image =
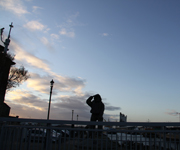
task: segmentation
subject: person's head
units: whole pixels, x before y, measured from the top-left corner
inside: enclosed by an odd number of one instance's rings
[[[100,95],[98,94],[97,94],[92,97],[94,97],[94,101],[97,102],[101,102],[102,100]]]

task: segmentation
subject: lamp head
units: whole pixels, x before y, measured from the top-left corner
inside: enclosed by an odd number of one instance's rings
[[[2,36],[4,28],[2,28],[0,30]]]
[[[50,83],[52,87],[54,83],[54,82],[53,79]]]

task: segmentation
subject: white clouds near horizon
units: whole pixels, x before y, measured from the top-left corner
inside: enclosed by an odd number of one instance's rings
[[[28,91],[15,90],[8,94],[6,102],[8,103],[8,105],[12,106],[11,114],[19,115],[21,119],[29,116],[32,118],[45,118],[47,113],[48,101],[48,96],[44,100],[41,95],[39,97],[33,94],[32,92]],[[64,95],[58,96],[54,95],[54,89],[53,91],[51,107],[51,114],[50,118],[53,119],[62,119],[62,120],[71,118],[71,110],[74,110],[74,114],[75,113],[79,115],[79,120],[90,120],[90,109],[91,109],[86,103],[86,99],[91,95],[90,93],[86,93],[83,95]],[[105,113],[103,118],[108,118],[115,119],[118,117],[116,116]],[[110,104],[106,104],[105,109],[106,110],[108,110],[108,106],[109,107],[113,108],[108,111],[111,111],[114,109],[118,109],[118,107],[114,107],[109,105]],[[20,112],[24,112],[25,113],[20,113]]]

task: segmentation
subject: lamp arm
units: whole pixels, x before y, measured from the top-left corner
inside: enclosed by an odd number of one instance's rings
[[[2,39],[3,32],[4,28],[2,28],[0,29],[1,31],[1,41],[4,43]]]

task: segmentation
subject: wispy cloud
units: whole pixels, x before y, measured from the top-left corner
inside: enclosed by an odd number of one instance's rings
[[[59,35],[55,34],[51,34],[50,36],[54,39],[59,39]]]
[[[110,106],[106,106],[106,110],[107,110],[111,111],[120,110],[120,107]]]
[[[21,15],[29,13],[26,8],[23,4],[21,0],[1,0],[0,2],[0,6],[5,9],[14,13],[18,15]]]
[[[55,50],[54,49],[52,45],[46,37],[43,37],[40,39],[42,43],[46,46],[49,51]]]
[[[38,21],[34,20],[33,20],[31,21],[30,21],[23,26],[26,28],[27,28],[31,30],[40,30],[41,31],[45,29],[47,27]]]
[[[172,116],[176,116],[180,114],[180,112],[178,112],[174,110],[169,110],[166,112],[165,113]]]
[[[74,38],[75,37],[75,33],[72,31],[66,31],[68,30],[64,28],[63,27],[59,33],[62,35],[64,35],[68,37]]]
[[[38,9],[44,9],[42,7],[36,6],[31,7],[33,8],[33,12],[36,13]]]
[[[15,59],[23,63],[25,62],[31,66],[41,69],[47,72],[51,72],[48,64],[45,63],[45,61],[26,51],[20,46],[12,40],[11,41],[11,45],[10,45],[15,51],[16,56]]]
[[[60,32],[60,35],[64,35],[68,37],[73,38],[75,37],[75,31],[74,27],[77,26],[83,25],[79,23],[78,24],[77,17],[79,16],[79,12],[78,12],[74,13],[75,14],[68,16],[70,17],[67,17],[66,21],[60,25],[57,26],[60,28],[59,34]]]
[[[110,34],[106,33],[103,33],[100,35],[104,36],[108,36]]]

